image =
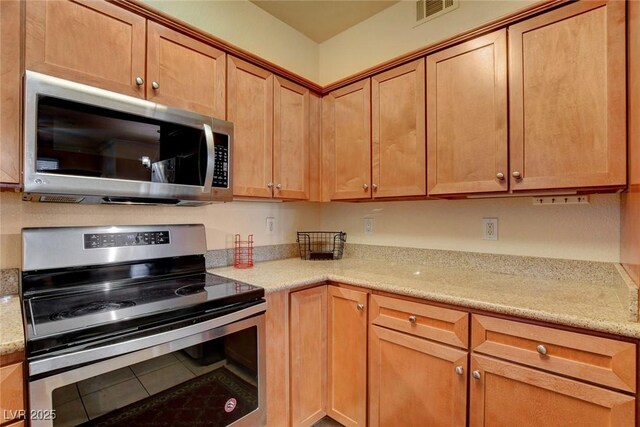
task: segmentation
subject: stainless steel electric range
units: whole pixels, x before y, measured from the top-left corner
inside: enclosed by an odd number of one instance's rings
[[[141,226],[30,228],[23,230],[22,294],[28,368],[29,406],[32,426],[68,426],[83,425],[118,426],[142,425],[167,426],[255,426],[265,424],[264,290],[207,273],[205,267],[206,238],[203,225],[154,225]]]

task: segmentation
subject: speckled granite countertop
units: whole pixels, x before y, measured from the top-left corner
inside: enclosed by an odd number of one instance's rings
[[[0,297],[0,355],[5,355],[24,350],[25,345],[20,299],[17,295]]]
[[[357,259],[345,259],[338,261],[305,261],[293,259],[257,263],[253,268],[242,270],[231,267],[211,269],[211,273],[263,287],[267,293],[293,288],[328,280],[406,295],[459,306],[473,308],[637,338],[640,338],[640,323],[632,320],[637,318],[637,291],[623,272],[614,280],[605,280],[595,283],[584,281],[561,280],[510,274]]]

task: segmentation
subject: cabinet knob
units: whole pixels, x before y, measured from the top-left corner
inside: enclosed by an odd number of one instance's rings
[[[159,89],[160,86],[158,82],[154,81],[152,81],[152,88],[155,90]]]
[[[412,315],[408,317],[409,322],[413,324],[415,324],[417,321],[417,317],[414,315]]]
[[[272,189],[274,185],[271,181],[270,183],[267,184],[267,187],[270,189]]]
[[[378,187],[376,184],[372,184],[372,187],[373,191],[377,191],[377,187]]]
[[[514,171],[513,173],[512,171],[512,176],[516,179],[521,179],[521,173],[518,171]]]
[[[276,189],[280,190],[282,188],[282,184],[277,184],[276,187]]]
[[[360,303],[358,303],[357,306],[356,305],[358,311],[363,311],[364,309],[364,304]]]
[[[482,378],[481,377],[481,374],[479,370],[476,370],[472,372],[472,374],[473,378],[478,379]]]
[[[505,175],[501,172],[499,172],[496,174],[496,178],[499,180],[503,180],[505,179]]]
[[[455,373],[458,375],[463,375],[464,373],[464,368],[462,366],[459,366],[455,367]]]
[[[366,190],[369,188],[368,184],[363,184],[363,189]]]
[[[536,348],[539,354],[543,355],[547,355],[547,351],[548,353],[546,346],[545,346],[541,344],[536,347]]]
[[[140,86],[144,84],[144,80],[143,78],[138,76],[138,77],[135,78],[135,81],[136,85]]]

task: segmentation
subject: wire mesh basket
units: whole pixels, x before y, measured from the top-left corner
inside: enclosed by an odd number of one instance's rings
[[[302,260],[335,260],[343,258],[344,244],[346,241],[346,233],[342,232],[330,232],[306,231],[297,233],[297,241],[299,245],[300,256]]]

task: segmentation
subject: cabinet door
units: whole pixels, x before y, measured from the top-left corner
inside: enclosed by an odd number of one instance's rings
[[[23,389],[24,375],[22,363],[21,363],[0,367],[0,396],[2,396],[0,403],[0,412],[4,415],[3,422],[9,414],[15,414],[24,408],[24,393]]]
[[[272,153],[273,131],[273,75],[268,71],[236,58],[230,56],[228,63],[228,95],[227,114],[228,120],[234,123],[233,169],[234,173],[233,178],[234,196],[260,197],[272,197]]]
[[[367,383],[366,379],[367,369],[367,293],[360,291],[332,286],[328,287],[328,319],[327,414],[346,427],[366,425],[366,401]]]
[[[291,426],[310,426],[325,415],[326,366],[327,306],[327,286],[320,286],[290,293],[290,357],[291,369],[290,374],[291,390],[290,394],[291,412]]]
[[[274,87],[274,102],[273,169],[274,197],[289,199],[299,199],[304,200],[309,198],[309,90],[282,78],[276,77]]]
[[[539,371],[486,357],[472,355],[471,368],[474,375],[470,385],[470,427],[482,426],[557,427],[581,427],[630,426],[635,425],[635,398],[626,395]]]
[[[626,185],[625,34],[625,1],[590,1],[577,2],[509,27],[509,63],[511,178],[511,188],[516,191],[522,190]]]
[[[20,155],[21,139],[20,125],[21,121],[20,109],[21,101],[21,71],[20,66],[21,56],[19,40],[21,36],[20,24],[21,20],[21,2],[17,0],[2,0],[0,4],[0,139],[0,183],[19,184],[21,180],[20,171],[21,159]]]
[[[332,92],[323,98],[323,144],[324,148],[323,161],[323,183],[331,188],[330,195],[331,200],[356,199],[367,199],[371,197],[371,148],[370,105],[371,99],[370,80],[366,79]]]
[[[215,48],[153,22],[148,22],[147,39],[147,98],[152,101],[222,119],[225,118],[225,66],[226,57],[225,53]]]
[[[507,191],[508,187],[506,177],[509,172],[507,167],[508,149],[507,116],[507,55],[506,30],[500,30],[433,54],[427,57],[427,126],[428,194],[435,195]]]
[[[372,141],[373,197],[394,197],[426,195],[425,97],[425,73],[424,58],[372,77]]]
[[[467,352],[401,333],[372,325],[369,336],[369,422],[371,427],[403,426],[410,427],[464,427],[466,422],[467,370]]]
[[[73,0],[47,1],[26,1],[26,30],[25,65],[27,69],[125,94],[145,98],[144,85],[136,85],[136,78],[145,78],[145,19],[109,3],[101,1]]]

